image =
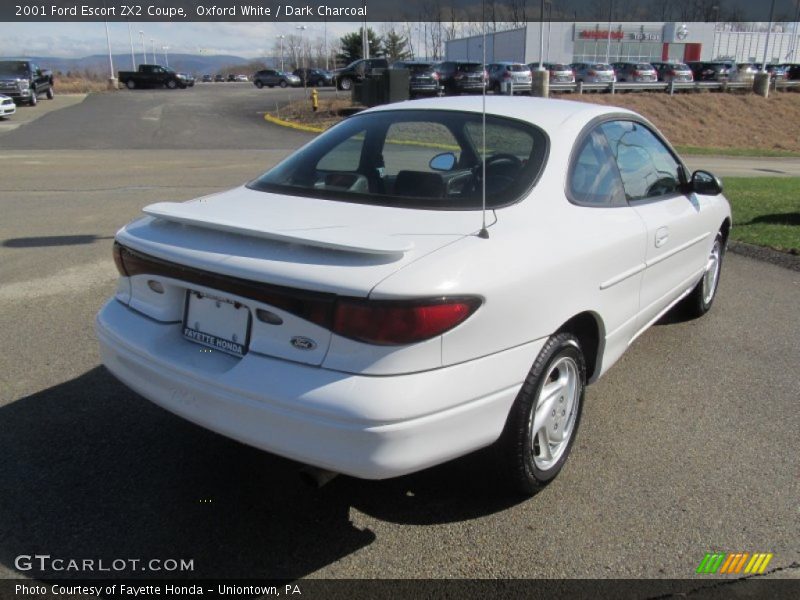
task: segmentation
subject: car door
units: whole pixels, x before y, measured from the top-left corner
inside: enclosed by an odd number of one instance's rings
[[[630,120],[618,120],[605,123],[601,126],[617,163],[628,202],[644,222],[647,232],[645,267],[640,298],[639,328],[643,328],[656,318],[698,280],[706,261],[712,228],[710,224],[711,198],[686,192],[684,167],[660,138],[643,123]]]

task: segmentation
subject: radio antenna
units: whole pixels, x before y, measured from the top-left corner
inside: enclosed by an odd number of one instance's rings
[[[479,238],[488,239],[489,235],[486,226],[486,82],[485,74],[486,64],[486,27],[485,0],[482,0],[482,51],[483,59],[481,67],[482,93],[482,172],[481,180],[482,210],[482,227],[478,234]]]

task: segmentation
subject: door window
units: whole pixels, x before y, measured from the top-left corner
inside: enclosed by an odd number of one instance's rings
[[[586,206],[601,207],[624,206],[626,202],[625,194],[618,170],[610,153],[605,137],[599,130],[595,129],[585,139],[571,167],[569,177],[569,197],[573,203]]]
[[[631,201],[669,196],[679,193],[681,188],[680,165],[664,144],[647,128],[641,124],[630,121],[615,121],[606,123],[600,126],[607,139],[609,148],[617,163],[627,199]]]

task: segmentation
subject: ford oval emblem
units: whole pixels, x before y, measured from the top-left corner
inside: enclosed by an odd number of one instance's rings
[[[291,339],[291,343],[295,348],[308,351],[313,350],[318,346],[315,341],[306,337],[296,336]]]

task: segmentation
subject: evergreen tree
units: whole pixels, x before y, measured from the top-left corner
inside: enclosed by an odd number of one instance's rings
[[[336,57],[347,65],[348,64],[363,57],[362,46],[362,35],[363,27],[357,31],[347,34],[340,39],[341,51]],[[383,57],[382,40],[371,28],[367,28],[367,35],[369,46],[370,58]]]
[[[408,40],[393,29],[386,33],[383,42],[383,48],[385,56],[391,62],[409,59],[412,55],[408,48]]]

